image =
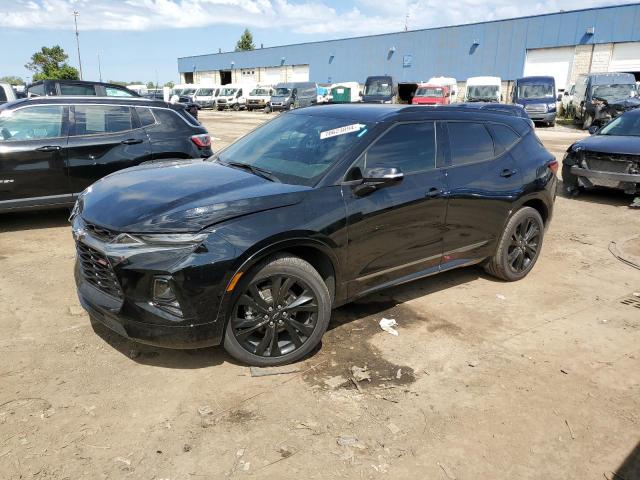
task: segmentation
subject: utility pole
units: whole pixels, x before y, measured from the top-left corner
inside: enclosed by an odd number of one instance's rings
[[[80,80],[84,79],[83,78],[83,75],[81,59],[80,50],[79,35],[77,23],[77,17],[79,16],[79,12],[74,10],[73,14],[74,18],[75,28],[75,32],[77,44],[77,48],[79,67]]]
[[[408,27],[409,13],[407,13],[405,17],[405,32],[408,31]]]
[[[98,50],[97,53],[98,64],[99,74],[99,81],[102,82],[101,64],[101,60],[100,53]]]

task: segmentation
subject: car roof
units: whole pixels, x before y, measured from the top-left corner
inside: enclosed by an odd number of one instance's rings
[[[127,88],[129,86],[105,82],[91,81],[80,80],[60,79],[47,79],[45,80],[41,80],[35,81],[28,85],[29,87],[35,85],[46,83],[72,84],[77,85],[79,84],[88,85],[99,85],[113,87]]]
[[[521,83],[535,82],[544,81],[551,82],[555,82],[555,81],[554,77],[550,76],[527,76],[525,77],[521,77],[516,80],[516,82]]]
[[[529,119],[515,113],[523,109],[512,105],[494,104],[483,104],[470,106],[466,104],[439,105],[434,107],[428,106],[413,106],[402,104],[376,104],[354,103],[352,104],[331,104],[319,105],[301,108],[292,111],[287,114],[322,116],[347,119],[355,121],[374,123],[390,121],[444,120],[498,121],[516,126],[526,121],[526,128],[530,128]]]
[[[163,101],[150,99],[143,97],[110,97],[88,96],[50,96],[46,97],[34,97],[22,99],[3,105],[1,109],[10,109],[22,107],[28,105],[53,104],[62,104],[66,105],[71,104],[105,104],[139,106],[158,107],[171,108],[172,105]]]

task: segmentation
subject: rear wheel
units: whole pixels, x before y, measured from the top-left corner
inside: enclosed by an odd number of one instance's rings
[[[490,274],[498,278],[508,281],[515,281],[525,277],[531,270],[537,261],[542,245],[544,233],[544,224],[538,211],[530,207],[523,207],[510,218],[499,241],[497,249],[494,255],[485,266],[485,270]]]
[[[228,353],[241,362],[256,366],[274,366],[294,362],[306,356],[320,341],[329,323],[331,312],[331,299],[327,287],[319,273],[307,262],[297,257],[286,255],[278,255],[269,259],[256,268],[240,286],[228,319],[225,336],[224,346]]]
[[[236,103],[237,104],[234,104],[232,108],[233,108],[234,111],[239,111],[240,109],[240,105]]]

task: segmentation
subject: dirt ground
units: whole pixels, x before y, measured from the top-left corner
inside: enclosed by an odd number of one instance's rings
[[[98,326],[93,326],[77,301],[73,278],[74,247],[64,211],[5,215],[0,220],[0,479],[114,479],[327,478],[458,479],[640,479],[640,307],[640,271],[621,263],[607,250],[611,242],[640,234],[640,212],[628,208],[631,197],[604,190],[570,199],[559,196],[539,263],[527,278],[514,284],[497,281],[476,268],[462,269],[392,289],[338,309],[319,352],[297,366],[297,373],[252,378],[247,367],[236,364],[220,347],[194,351],[174,351],[133,344]],[[270,117],[261,113],[201,113],[217,149]],[[560,159],[568,144],[585,134],[567,127],[537,130],[548,149]],[[382,317],[397,319],[399,336],[391,336],[377,326]],[[352,366],[367,367],[371,380],[354,384],[350,379]]]

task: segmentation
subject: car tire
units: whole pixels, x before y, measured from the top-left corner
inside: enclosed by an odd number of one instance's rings
[[[580,186],[577,176],[571,172],[571,165],[567,165],[563,164],[562,169],[562,188],[565,195],[570,196],[574,196],[578,194],[582,189]]]
[[[238,111],[240,110],[240,105],[238,104],[234,104],[232,108],[233,108],[233,110],[237,112]]]
[[[332,306],[332,301],[327,286],[320,275],[311,264],[300,258],[286,254],[279,254],[269,258],[250,271],[237,287],[227,318],[224,342],[224,348],[235,359],[245,364],[260,367],[283,365],[295,362],[305,357],[320,343],[330,321]],[[281,290],[291,283],[288,288],[274,299],[271,292],[279,277]],[[291,307],[301,300],[305,300],[295,307]],[[273,356],[275,347],[279,354]],[[279,340],[274,344],[272,338]],[[269,292],[265,298],[263,292]],[[305,297],[303,292],[309,292]]]
[[[531,271],[539,256],[543,241],[544,233],[544,223],[540,214],[536,209],[529,207],[522,207],[511,216],[506,225],[500,239],[495,253],[484,266],[486,272],[493,276],[506,281],[516,281],[522,279]]]
[[[591,126],[593,123],[593,116],[587,113],[586,112],[582,126],[583,131],[584,130],[588,130]]]

